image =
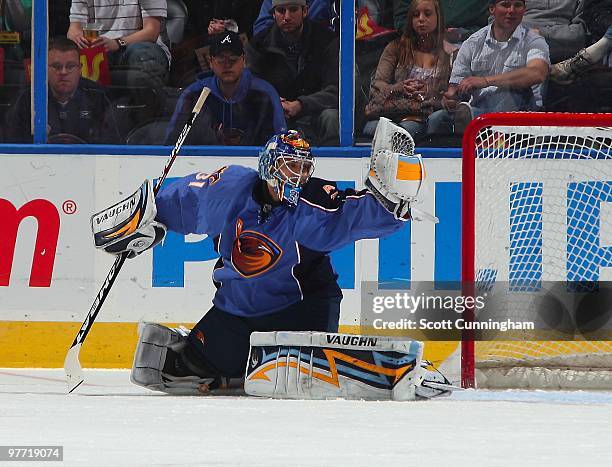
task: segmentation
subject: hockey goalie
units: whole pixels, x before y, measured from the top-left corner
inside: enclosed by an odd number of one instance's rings
[[[155,198],[148,181],[133,196],[135,202],[118,204],[92,217],[95,246],[113,254],[128,252],[132,258],[161,241],[167,229],[183,234],[207,234],[213,241],[219,256],[212,275],[216,291],[212,306],[193,329],[171,329],[156,323],[141,323],[131,378],[132,382],[153,390],[176,394],[210,393],[238,384],[249,394],[282,398],[342,398],[408,400],[448,393],[448,382],[438,373],[427,371],[422,361],[423,343],[376,336],[369,337],[337,334],[342,295],[328,253],[360,239],[382,237],[395,232],[411,220],[437,219],[414,208],[423,192],[425,173],[421,157],[415,154],[410,134],[382,118],[375,138],[365,190],[339,190],[334,182],[312,177],[316,165],[308,142],[295,130],[273,136],[260,153],[258,171],[231,164],[212,173],[195,173],[163,187]]]

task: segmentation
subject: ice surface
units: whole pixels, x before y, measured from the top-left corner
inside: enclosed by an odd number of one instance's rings
[[[287,401],[239,397],[178,397],[154,393],[131,385],[127,371],[85,371],[86,381],[74,394],[68,396],[62,370],[30,370],[0,369],[0,445],[64,445],[64,465],[145,466],[436,466],[612,466],[612,392],[498,391],[471,390],[453,394],[452,398],[421,402]]]

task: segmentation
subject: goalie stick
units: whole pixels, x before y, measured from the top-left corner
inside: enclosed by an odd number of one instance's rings
[[[80,364],[79,357],[80,349],[90,330],[127,257],[128,253],[124,252],[117,256],[83,323],[66,355],[64,363],[64,368],[68,384],[68,393],[71,393],[84,382],[83,372]],[[153,190],[154,195],[156,195],[164,182],[186,138],[210,92],[210,88],[204,87],[192,111],[191,118],[184,126],[177,140],[161,176],[157,181]]]

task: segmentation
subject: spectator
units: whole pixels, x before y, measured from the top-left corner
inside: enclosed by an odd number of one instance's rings
[[[167,0],[138,0],[130,2],[117,2],[110,0],[100,0],[93,3],[89,0],[76,0],[72,2],[70,13],[70,24],[67,35],[80,49],[92,46],[103,46],[108,53],[110,67],[126,66],[130,71],[127,76],[127,84],[131,86],[144,85],[162,86],[167,82],[171,55],[160,35],[163,22],[167,15]],[[83,24],[97,22],[101,27],[99,37],[90,43],[84,36]],[[139,70],[144,74],[130,72],[133,70]]]
[[[552,6],[550,0],[526,0],[526,10],[523,22],[525,26],[536,30],[545,38],[550,50],[550,57],[551,63],[556,63],[574,55],[585,46],[586,36],[586,28],[581,16],[583,8],[584,0],[557,0]]]
[[[601,61],[612,67],[612,0],[584,0],[584,6],[583,15],[586,26],[591,38],[598,40],[589,46],[585,51],[581,50],[574,56],[564,62],[554,65],[551,72],[551,78],[557,82],[568,83],[573,81],[582,73]]]
[[[441,103],[442,92],[447,87],[450,74],[450,59],[454,48],[444,40],[444,17],[438,0],[413,0],[410,5],[404,32],[400,38],[396,39],[385,48],[379,62],[371,89],[370,100],[365,109],[366,117],[377,118],[366,123],[363,133],[367,136],[373,136],[377,125],[378,117],[384,116],[391,119],[410,132],[416,141],[426,132],[428,116],[434,111],[442,108]]]
[[[573,57],[552,66],[546,102],[547,109],[556,111],[608,113],[612,111],[612,60],[612,25],[610,25],[602,38],[595,43],[580,51]]]
[[[289,126],[298,129],[317,145],[339,145],[338,76],[339,45],[337,37],[330,30],[307,18],[308,8],[305,0],[272,0],[273,13],[275,22],[270,28],[253,37],[247,51],[247,62],[253,73],[271,83],[281,96],[281,103]]]
[[[308,7],[308,18],[315,22],[317,22],[329,26],[333,17],[332,6],[333,1],[327,0],[307,0],[306,3]],[[261,6],[259,14],[253,25],[253,35],[256,35],[270,28],[274,22],[274,16],[272,12],[272,0],[264,0]]]
[[[526,9],[524,0],[490,0],[489,10],[493,18],[492,24],[481,29],[471,36],[463,43],[453,64],[448,90],[444,93],[442,101],[444,109],[435,112],[429,117],[428,130],[432,133],[449,133],[454,127],[454,133],[462,133],[466,126],[473,117],[487,112],[529,110],[536,110],[542,107],[542,96],[541,85],[547,77],[550,63],[548,46],[544,38],[521,24]]]
[[[272,135],[286,130],[286,124],[278,94],[270,84],[254,76],[245,67],[244,49],[240,37],[234,32],[228,31],[212,37],[209,63],[214,75],[199,80],[191,85],[181,94],[168,128],[167,137],[167,144],[174,144],[184,125],[188,120],[203,87],[208,87],[212,90],[205,103],[200,115],[186,140],[186,144],[197,145],[213,144],[236,145],[263,145]]]
[[[79,51],[75,43],[60,35],[50,41],[48,56],[48,109],[47,132],[49,142],[80,143],[118,143],[119,134],[109,102],[100,86],[89,80],[81,77],[81,68]],[[19,96],[7,117],[7,128],[10,128],[9,137],[12,142],[32,142],[31,123],[31,96],[29,88]]]
[[[592,67],[603,60],[608,66],[612,65],[611,53],[612,51],[612,10],[611,11],[610,24],[602,37],[595,43],[586,48],[581,50],[574,56],[562,62],[554,64],[551,71],[551,79],[560,84],[570,84]],[[612,8],[612,1],[610,7]]]

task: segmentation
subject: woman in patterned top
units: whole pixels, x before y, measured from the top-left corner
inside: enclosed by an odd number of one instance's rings
[[[373,136],[379,117],[387,117],[410,132],[416,141],[427,132],[427,118],[432,112],[441,108],[441,97],[447,87],[451,68],[451,56],[457,49],[444,40],[444,17],[438,0],[412,0],[408,12],[408,18],[402,36],[388,44],[381,55],[371,87],[369,101],[364,111],[369,120],[362,131],[367,136]]]

